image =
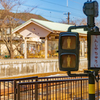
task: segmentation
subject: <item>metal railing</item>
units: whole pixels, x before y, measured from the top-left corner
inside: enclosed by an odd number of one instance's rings
[[[36,76],[34,77],[23,78],[15,79],[4,79],[0,80],[0,100],[17,100],[16,96],[17,94],[17,85],[20,81],[20,83],[23,82],[29,82],[38,81],[38,77]]]
[[[86,77],[70,77],[66,76],[48,77],[42,77],[38,78],[37,76],[35,77],[24,78],[14,79],[15,80],[11,79],[4,80],[6,79],[0,80],[0,100],[88,100],[88,78]],[[96,82],[95,88],[96,100],[99,100],[99,81],[98,83]]]
[[[88,79],[86,78],[82,78],[84,79],[71,79],[61,80],[45,81],[32,82],[24,83],[18,83],[18,100],[88,100]]]

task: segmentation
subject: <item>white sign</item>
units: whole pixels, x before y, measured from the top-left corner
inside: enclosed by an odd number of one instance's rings
[[[90,63],[90,67],[100,68],[100,35],[91,35],[91,49],[90,47],[91,51],[90,58],[91,56],[90,60],[91,58]]]

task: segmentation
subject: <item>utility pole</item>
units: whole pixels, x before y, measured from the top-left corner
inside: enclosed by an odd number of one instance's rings
[[[67,20],[67,24],[71,23],[70,22],[70,12],[66,13],[63,14],[68,16],[66,18]]]
[[[68,15],[67,22],[69,24],[70,17],[70,13],[68,11]]]

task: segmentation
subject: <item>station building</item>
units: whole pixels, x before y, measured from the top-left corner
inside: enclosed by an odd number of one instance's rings
[[[30,58],[55,58],[59,55],[58,54],[56,51],[58,50],[58,46],[59,36],[60,32],[67,32],[68,28],[73,25],[59,23],[47,21],[35,19],[31,19],[21,25],[17,27],[13,30],[13,33],[21,34],[24,38],[23,44],[22,48],[24,56],[25,59]],[[80,57],[86,57],[87,55],[87,32],[82,29],[73,29],[72,32],[77,32],[79,33],[80,45]]]

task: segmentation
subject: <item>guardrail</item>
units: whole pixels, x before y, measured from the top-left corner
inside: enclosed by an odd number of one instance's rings
[[[0,100],[88,100],[88,78],[86,77],[71,77],[65,76],[49,77],[40,77],[38,78],[37,76],[35,77],[22,78],[16,79],[6,79],[0,80]],[[99,82],[95,84],[96,96],[96,100],[99,100]]]
[[[81,100],[85,99],[83,100],[88,100],[88,79],[86,78],[82,78],[84,79],[71,79],[61,80],[45,81],[32,82],[22,83],[18,83],[18,100]]]
[[[24,82],[29,82],[38,81],[38,77],[36,76],[34,77],[21,78],[17,79],[4,79],[0,80],[0,100],[18,100],[16,99],[17,91],[17,83],[21,82],[19,83]]]

